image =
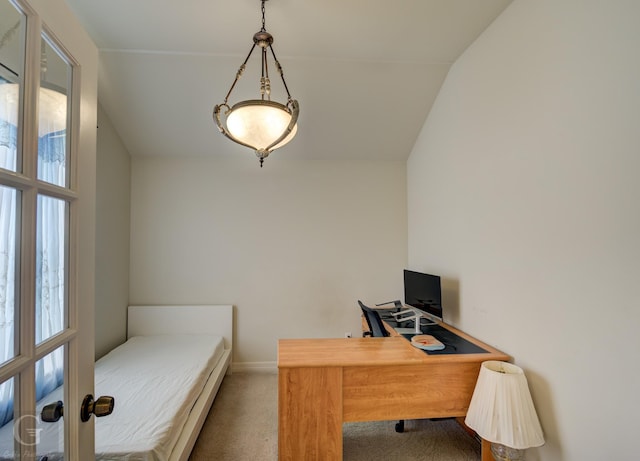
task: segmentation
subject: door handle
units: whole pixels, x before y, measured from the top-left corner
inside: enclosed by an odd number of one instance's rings
[[[110,396],[102,396],[94,401],[93,395],[87,394],[84,398],[81,407],[81,422],[87,422],[93,413],[96,417],[100,417],[108,415],[112,413],[115,403],[115,399]],[[41,412],[41,420],[44,422],[57,422],[63,415],[63,401],[58,401],[44,406]]]
[[[108,396],[101,396],[95,401],[93,395],[87,394],[83,400],[81,407],[81,421],[84,422],[88,421],[92,413],[97,417],[102,417],[111,414],[115,404],[114,397]]]
[[[57,422],[63,415],[63,401],[58,401],[44,406],[41,411],[41,420],[44,422],[52,422],[50,423]]]

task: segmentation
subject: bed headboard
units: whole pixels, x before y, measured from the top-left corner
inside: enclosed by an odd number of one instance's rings
[[[226,349],[231,349],[233,334],[233,305],[157,305],[153,306],[143,305],[141,306],[128,306],[128,313],[127,337],[161,334],[207,334],[224,336]]]

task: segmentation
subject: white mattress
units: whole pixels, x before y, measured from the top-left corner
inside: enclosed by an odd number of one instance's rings
[[[224,351],[223,337],[204,335],[159,335],[134,337],[96,362],[95,375],[95,396],[108,395],[115,397],[113,414],[95,420],[96,460],[159,461],[167,460],[180,434],[182,428],[209,375]],[[56,459],[61,435],[57,424],[38,423],[43,430],[40,434],[39,452],[48,453],[50,460]],[[47,403],[63,400],[61,387],[43,399],[38,408]],[[6,436],[12,437],[10,423],[0,430],[0,446],[4,446]]]

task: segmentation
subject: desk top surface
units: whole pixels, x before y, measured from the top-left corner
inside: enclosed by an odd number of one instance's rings
[[[487,353],[436,355],[428,355],[421,350],[411,345],[409,341],[401,336],[356,338],[300,339],[279,339],[278,344],[278,368],[305,367],[350,366],[423,364],[443,362],[482,362],[488,360],[509,360],[509,356],[486,344],[442,322],[441,326],[485,349]]]

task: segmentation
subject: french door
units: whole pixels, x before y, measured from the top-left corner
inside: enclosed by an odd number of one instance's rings
[[[0,459],[36,460],[48,455],[52,459],[63,454],[66,460],[87,460],[94,458],[93,417],[83,423],[80,417],[83,398],[93,392],[94,332],[95,163],[97,79],[97,50],[63,0],[0,0]]]

